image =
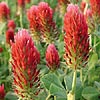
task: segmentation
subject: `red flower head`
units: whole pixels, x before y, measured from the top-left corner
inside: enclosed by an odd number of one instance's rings
[[[25,2],[26,4],[31,2],[31,0],[25,0]]]
[[[38,7],[37,6],[33,6],[28,10],[27,14],[28,20],[30,24],[30,29],[33,35],[34,40],[38,41],[37,40],[39,41],[40,39],[40,31],[38,19]]]
[[[0,48],[0,53],[4,52],[3,51],[3,48],[1,46]]]
[[[15,29],[16,25],[14,21],[15,20],[9,20],[7,26],[9,29]]]
[[[58,51],[57,51],[55,46],[53,45],[55,44],[49,44],[49,46],[47,48],[45,57],[46,57],[47,66],[52,70],[54,70],[58,68],[60,64],[60,59],[59,58]]]
[[[4,85],[0,85],[0,100],[3,100],[5,96],[5,94]]]
[[[25,0],[17,0],[18,6],[23,7],[25,6]]]
[[[14,31],[12,29],[8,29],[6,32],[6,42],[9,44],[11,44],[11,42],[14,42]]]
[[[39,92],[39,83],[40,85],[39,76],[39,70],[37,70],[37,64],[39,63],[40,57],[39,53],[34,45],[34,44],[31,37],[25,29],[24,29],[20,31],[16,34],[15,39],[15,43],[12,43],[11,54],[12,52],[12,66],[14,82],[13,83],[15,92],[17,93],[18,97],[20,97],[22,99],[29,100],[33,100],[34,96]]]
[[[48,42],[49,43],[53,41],[55,39],[53,38],[57,38],[57,34],[58,34],[55,23],[53,20],[53,11],[48,4],[49,3],[41,2],[40,2],[38,6],[39,11],[38,14],[39,18],[40,30],[43,36],[44,41]]]
[[[70,67],[74,69],[80,68],[81,67],[85,67],[85,66],[87,62],[89,51],[89,44],[88,33],[88,29],[86,21],[83,14],[80,11],[77,5],[70,4],[67,9],[67,13],[65,14],[64,21],[64,29],[66,33],[64,38],[65,46],[65,58],[66,62],[68,65]]]
[[[82,1],[81,4],[81,10],[83,13],[86,6],[86,2]]]
[[[9,8],[5,2],[1,2],[0,5],[0,22],[6,21],[4,20],[7,19],[8,19],[10,13],[10,9]]]
[[[100,0],[90,0],[90,3],[93,15],[98,15],[100,18]]]

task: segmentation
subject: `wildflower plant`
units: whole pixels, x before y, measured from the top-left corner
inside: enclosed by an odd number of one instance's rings
[[[8,0],[0,0],[0,100],[100,100],[100,27],[99,0],[16,0],[11,2]]]

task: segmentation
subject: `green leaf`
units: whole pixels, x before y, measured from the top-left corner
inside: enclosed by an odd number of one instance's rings
[[[62,88],[64,88],[61,83],[59,78],[57,77],[58,76],[53,73],[50,73],[42,77],[42,80],[41,80],[46,88],[49,90],[51,84],[54,84]]]
[[[89,59],[88,66],[89,66],[89,70],[90,70],[94,67],[95,67],[96,62],[97,64],[98,58],[98,54],[95,52],[94,52]]]
[[[12,92],[8,92],[5,97],[5,100],[18,100],[17,96],[13,93]]]
[[[85,88],[84,88],[82,92],[82,96],[87,100],[99,100],[98,96],[100,95],[100,94],[97,90],[96,88],[89,86]]]
[[[95,81],[94,84],[98,89],[100,92],[100,82]]]
[[[52,95],[60,97],[60,98],[66,98],[66,90],[64,88],[60,88],[60,87],[54,84],[51,84],[50,89],[50,94],[52,94]],[[61,100],[62,100],[63,99],[61,99]]]
[[[71,76],[65,76],[64,79],[65,84],[66,88],[66,90],[70,91],[72,87],[72,83],[73,79]]]

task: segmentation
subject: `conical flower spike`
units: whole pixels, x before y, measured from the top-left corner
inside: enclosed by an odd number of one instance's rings
[[[11,54],[12,52],[12,62],[13,78],[14,79],[13,84],[15,93],[17,94],[20,100],[35,100],[35,98],[38,93],[40,89],[39,86],[40,86],[39,75],[39,70],[37,68],[37,64],[39,63],[40,57],[39,53],[34,45],[33,41],[32,40],[32,39],[28,33],[24,28],[23,30],[19,31],[15,37],[15,43],[12,43]]]
[[[65,59],[68,66],[69,67],[73,69],[78,69],[78,68],[80,69],[81,67],[85,67],[85,66],[87,63],[88,58],[89,54],[89,42],[88,29],[86,21],[83,14],[80,11],[77,5],[70,4],[67,9],[67,13],[65,14],[64,21],[64,29],[66,33],[64,38],[65,46]]]
[[[39,18],[40,30],[41,31],[44,42],[51,43],[56,39],[58,38],[58,34],[55,22],[53,20],[53,11],[48,4],[49,3],[41,2],[40,2],[38,6],[39,11],[38,14]]]
[[[33,6],[28,10],[27,14],[28,20],[30,24],[30,29],[33,36],[33,39],[37,42],[41,41],[40,27],[38,19],[39,19],[38,12],[38,7],[37,6]]]
[[[58,68],[59,68],[60,63],[59,54],[58,56],[58,51],[57,51],[55,46],[53,45],[55,44],[49,44],[49,46],[47,48],[45,57],[46,57],[47,66],[52,70],[54,70]]]
[[[5,21],[9,18],[10,10],[6,3],[5,2],[1,2],[0,5],[0,23],[4,22]]]

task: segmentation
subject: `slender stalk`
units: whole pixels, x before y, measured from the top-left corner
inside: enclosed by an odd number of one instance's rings
[[[74,70],[73,79],[72,86],[72,90],[68,93],[67,98],[67,100],[75,100],[75,96],[76,86],[76,82],[77,72],[78,71]]]
[[[56,96],[54,96],[54,100],[56,100]]]
[[[22,29],[23,27],[23,18],[22,14],[22,10],[21,8],[20,19],[20,25]]]
[[[82,83],[82,87],[84,85],[83,80],[83,73],[81,68],[80,70],[80,79]]]
[[[96,42],[96,36],[94,36],[94,44],[95,50],[96,52],[96,46],[95,48]]]
[[[92,47],[92,37],[91,33],[89,38],[90,42],[90,46]]]
[[[49,93],[46,99],[46,100],[50,100],[49,99],[51,95],[50,93]]]
[[[75,94],[76,86],[76,80],[77,72],[78,71],[74,70],[73,81],[72,85],[72,89],[71,93],[74,94]]]

